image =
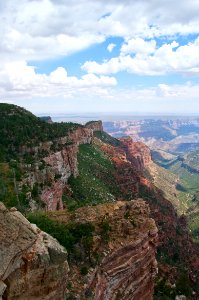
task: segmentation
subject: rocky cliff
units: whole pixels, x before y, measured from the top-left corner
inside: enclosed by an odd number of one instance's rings
[[[100,120],[96,121],[91,121],[86,123],[85,126],[88,128],[92,129],[94,131],[103,131],[103,128],[102,121]]]
[[[65,250],[58,242],[45,232],[43,232],[34,225],[30,224],[24,216],[15,209],[6,209],[4,205],[0,201],[0,299],[15,300],[13,299],[23,300],[28,299],[33,300],[39,299],[53,300],[55,299],[60,300],[64,299],[66,291],[67,280],[69,269],[67,261],[67,254]]]
[[[23,180],[23,184],[27,185],[32,190],[33,190],[35,183],[39,192],[39,198],[45,205],[45,210],[52,210],[63,209],[62,197],[64,189],[69,177],[73,175],[75,178],[78,174],[77,154],[79,145],[84,144],[89,144],[92,142],[93,134],[93,130],[88,128],[80,127],[69,132],[66,137],[64,137],[51,141],[43,143],[36,147],[32,148],[23,147],[21,151],[24,156],[28,153],[35,159],[31,164],[22,164],[22,168],[24,172]],[[37,204],[30,200],[32,209],[37,208]]]
[[[116,299],[131,300],[149,300],[153,298],[154,282],[154,278],[157,273],[157,263],[155,257],[157,242],[157,229],[154,220],[149,217],[150,212],[149,207],[143,200],[125,202],[121,201],[110,204],[102,204],[97,206],[78,208],[75,212],[70,214],[54,212],[49,215],[57,221],[67,223],[71,220],[77,224],[91,224],[95,227],[92,239],[92,246],[90,254],[91,261],[98,255],[98,262],[95,268],[87,263],[88,269],[88,275],[82,276],[78,265],[71,263],[69,276],[71,283],[70,295],[81,297],[77,299],[112,300]]]
[[[120,138],[121,144],[127,156],[127,158],[135,167],[139,172],[143,172],[146,167],[152,162],[151,158],[151,154],[150,150],[144,143],[140,142],[134,142],[131,137],[126,137],[124,138]]]
[[[141,196],[149,203],[151,211],[151,215],[154,219],[157,225],[159,232],[158,256],[160,272],[160,278],[164,278],[171,285],[176,283],[182,271],[181,266],[184,265],[185,270],[188,271],[190,282],[194,289],[193,293],[199,293],[197,285],[199,275],[198,271],[199,255],[198,247],[194,244],[189,234],[185,216],[178,216],[171,202],[166,199],[162,190],[158,189],[152,181],[145,177],[145,169],[153,166],[150,153],[149,148],[142,143],[134,142],[130,138],[120,139],[121,143],[120,146],[116,147],[102,143],[98,143],[101,149],[111,160],[115,166],[115,173],[114,175],[118,183],[119,188],[122,190],[124,198],[135,196],[137,197]],[[193,296],[193,299],[197,299],[197,296]]]

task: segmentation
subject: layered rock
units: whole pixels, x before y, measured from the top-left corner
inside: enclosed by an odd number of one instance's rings
[[[67,254],[65,250],[57,241],[47,234],[38,229],[35,225],[30,224],[25,217],[15,209],[7,210],[4,205],[0,202],[0,293],[1,291],[0,298],[11,300],[17,299],[22,300],[28,299],[32,300],[37,299],[53,300],[55,299],[60,300],[64,299],[65,291],[66,293],[67,278],[69,270],[67,262]]]
[[[86,123],[85,126],[88,128],[92,129],[94,131],[103,131],[103,128],[102,121],[100,120],[96,121],[91,121]]]
[[[77,157],[78,149],[79,145],[84,144],[91,144],[93,137],[93,130],[88,128],[80,127],[72,131],[65,137],[60,138],[56,140],[43,143],[40,144],[40,146],[30,149],[24,148],[22,152],[25,153],[27,152],[34,156],[35,156],[37,162],[33,165],[25,165],[25,175],[23,179],[23,184],[27,184],[32,190],[35,184],[42,186],[40,193],[40,199],[45,205],[46,210],[52,210],[63,209],[62,196],[64,188],[70,176],[73,175],[74,177],[78,176],[78,168]],[[40,153],[44,153],[42,160],[38,158]]]
[[[175,283],[181,271],[181,269],[177,267],[183,264],[188,271],[189,277],[191,279],[193,291],[197,292],[197,284],[199,276],[198,268],[199,266],[199,251],[197,246],[193,242],[189,234],[185,216],[179,218],[171,202],[166,199],[164,193],[153,184],[156,182],[153,182],[144,176],[146,166],[148,170],[155,165],[151,162],[151,158],[148,147],[147,147],[141,143],[134,142],[128,138],[126,139],[121,139],[123,145],[119,147],[115,147],[101,143],[100,148],[108,155],[115,165],[115,176],[118,181],[118,185],[122,191],[125,198],[133,194],[144,198],[149,203],[151,210],[151,215],[156,222],[159,232],[159,241],[158,252],[160,253],[159,258],[160,274],[173,285]],[[170,262],[175,265],[175,267],[171,266]],[[139,144],[142,147],[138,147]]]
[[[137,171],[142,172],[143,172],[146,167],[152,162],[151,158],[151,154],[150,150],[144,143],[140,142],[134,142],[131,137],[127,137],[125,138],[121,138],[120,140],[122,143],[122,147],[124,150],[127,156],[127,159],[136,167]]]
[[[112,300],[117,299],[126,300],[130,299],[141,300],[145,299],[149,300],[153,298],[154,278],[157,272],[157,264],[155,256],[157,241],[157,229],[154,220],[148,217],[150,213],[149,207],[143,200],[139,199],[140,200],[127,202],[123,201],[119,201],[113,204],[103,204],[92,207],[86,207],[80,208],[70,215],[70,219],[79,224],[86,223],[92,224],[95,228],[93,239],[92,254],[97,253],[101,258],[101,262],[94,269],[90,267],[88,275],[83,277],[80,273],[76,265],[71,265],[71,271],[69,276],[72,283],[74,294],[78,299],[84,299],[85,296],[95,300]],[[59,221],[64,222],[64,216],[54,212],[50,214]],[[106,233],[106,238],[102,232],[103,224],[108,224],[109,229]],[[69,217],[67,214],[66,223]]]
[[[153,220],[149,218],[149,209],[147,204],[139,200],[135,202],[133,201],[126,203],[119,203],[113,206],[114,212],[106,218],[111,227],[110,240],[108,247],[108,253],[104,258],[89,282],[87,288],[94,291],[94,300],[108,300],[121,299],[130,300],[153,299],[154,279],[157,273],[157,263],[155,258],[155,254],[157,242],[157,229]]]
[[[123,195],[123,198],[131,199],[137,197],[138,195],[140,178],[138,173],[136,169],[132,168],[131,162],[127,160],[127,156],[124,150],[118,147],[114,147],[114,146],[102,143],[100,143],[98,139],[94,139],[96,140],[94,141],[100,148],[110,159],[114,163],[115,167],[115,171],[113,174]]]

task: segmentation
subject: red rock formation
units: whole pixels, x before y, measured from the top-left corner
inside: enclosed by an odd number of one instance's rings
[[[113,175],[116,179],[121,190],[125,198],[129,198],[130,199],[134,198],[138,195],[140,178],[138,173],[136,169],[132,168],[132,166],[131,162],[127,160],[127,156],[124,150],[110,145],[105,144],[101,144],[101,148],[110,158],[114,163],[116,168],[116,169]]]
[[[59,182],[54,182],[52,186],[51,187],[44,190],[41,195],[41,199],[46,205],[45,207],[47,211],[62,210],[63,208],[62,196],[63,194],[64,185],[62,182],[58,181]]]
[[[0,201],[0,299],[2,297],[7,300],[13,300],[17,299],[22,300],[28,299],[35,300],[63,300],[65,297],[68,274],[69,270],[67,260],[67,254],[65,250],[57,241],[47,234],[28,222],[26,218],[15,209],[7,210],[4,205]]]
[[[146,167],[152,162],[151,158],[151,154],[150,150],[144,143],[140,142],[133,142],[132,138],[128,137],[124,137],[126,138],[121,138],[120,140],[122,143],[122,147],[124,150],[127,156],[127,159],[136,167],[137,171],[142,172],[143,172]]]
[[[69,277],[73,284],[73,289],[77,298],[82,300],[86,296],[92,295],[92,300],[114,300],[118,299],[123,300],[149,300],[153,298],[154,278],[157,272],[157,264],[155,256],[157,241],[157,229],[154,220],[149,217],[150,212],[149,207],[142,199],[135,201],[119,201],[115,203],[103,204],[91,207],[83,207],[76,210],[70,217],[73,221],[79,224],[86,223],[91,223],[96,228],[93,237],[93,241],[92,252],[98,254],[102,260],[94,269],[91,268],[88,275],[83,278],[76,266],[71,264],[71,269]],[[108,234],[108,240],[105,240],[101,232],[103,222],[106,222],[110,227]],[[64,222],[63,217],[57,214],[57,220]],[[56,212],[52,214],[56,217]]]
[[[80,127],[70,132],[66,137],[60,138],[56,140],[43,143],[40,144],[40,146],[29,149],[23,149],[23,152],[31,152],[37,159],[37,163],[29,167],[29,164],[26,168],[26,175],[23,180],[23,183],[28,185],[32,189],[35,183],[44,185],[41,194],[41,199],[45,204],[47,210],[52,210],[63,209],[62,197],[64,185],[67,184],[68,179],[72,174],[75,178],[78,174],[78,167],[77,160],[78,146],[82,144],[88,144],[92,142],[93,136],[93,131],[88,128]],[[44,167],[40,169],[40,164],[42,164],[37,156],[41,151],[45,151],[46,156],[42,159],[45,163]],[[61,150],[55,150],[58,148]]]
[[[111,159],[114,163],[116,168],[115,175],[118,181],[120,189],[123,191],[124,196],[132,195],[139,195],[145,199],[149,203],[151,210],[151,215],[156,222],[159,232],[159,251],[163,255],[159,257],[160,265],[160,274],[174,283],[178,275],[177,275],[181,270],[176,267],[172,267],[169,264],[170,261],[177,265],[183,265],[187,268],[194,287],[199,279],[199,251],[197,246],[193,242],[188,231],[186,221],[186,216],[178,217],[173,205],[164,197],[162,191],[155,187],[144,175],[145,166],[148,166],[151,162],[151,158],[149,150],[143,143],[134,142],[128,138],[121,139],[123,144],[121,148],[110,146],[106,144],[101,144],[101,148]],[[169,277],[164,271],[167,268],[171,271]]]

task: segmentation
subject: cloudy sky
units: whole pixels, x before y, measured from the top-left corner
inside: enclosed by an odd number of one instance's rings
[[[116,112],[161,113],[166,114],[171,113],[184,114],[199,113],[199,0],[183,0],[179,1],[169,0],[74,0],[0,0],[0,18],[1,22],[0,31],[0,102],[16,103],[36,113],[107,112]]]

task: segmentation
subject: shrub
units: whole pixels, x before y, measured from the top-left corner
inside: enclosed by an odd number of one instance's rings
[[[86,266],[82,266],[84,267],[81,267],[80,271],[81,275],[87,275],[88,273],[88,268]]]

